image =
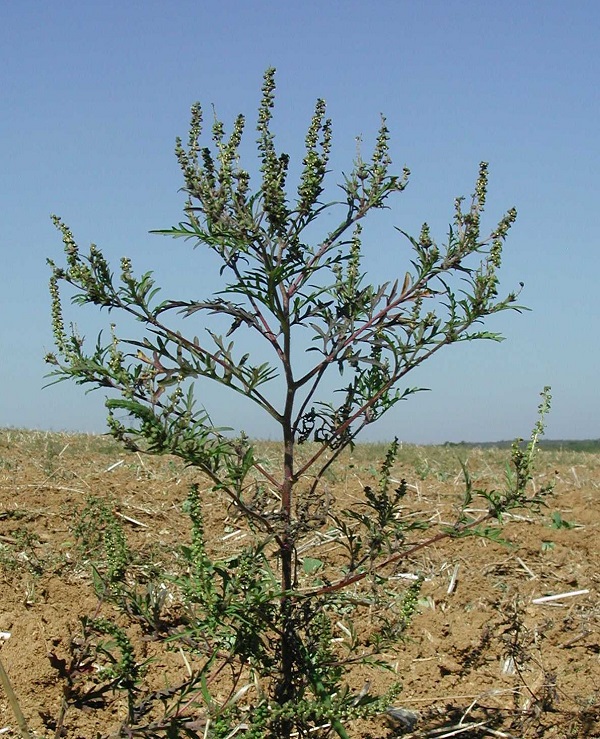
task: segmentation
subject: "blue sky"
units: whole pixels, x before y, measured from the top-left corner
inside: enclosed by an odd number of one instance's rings
[[[399,405],[371,435],[420,442],[500,439],[529,434],[542,386],[552,385],[554,401],[547,434],[552,438],[600,438],[599,351],[600,197],[597,174],[600,159],[600,56],[599,52],[600,6],[595,0],[561,1],[483,0],[276,1],[46,2],[21,1],[0,6],[0,86],[4,111],[0,119],[0,212],[0,425],[60,430],[104,431],[103,396],[64,383],[44,390],[44,352],[52,348],[45,258],[61,259],[61,241],[48,218],[54,212],[64,218],[83,247],[95,241],[111,260],[130,255],[138,271],[153,269],[167,296],[205,298],[216,284],[207,273],[203,252],[147,233],[181,220],[181,178],[173,152],[175,135],[187,136],[190,104],[199,99],[208,112],[212,103],[225,123],[240,111],[254,121],[264,68],[277,67],[278,101],[275,116],[278,146],[298,158],[316,97],[325,97],[334,126],[331,185],[342,170],[350,170],[357,135],[362,135],[367,152],[383,111],[389,120],[394,165],[411,167],[411,184],[389,212],[374,222],[365,247],[365,267],[378,279],[407,271],[393,225],[415,233],[426,219],[440,242],[451,219],[454,196],[471,194],[480,159],[490,162],[489,227],[513,204],[520,214],[506,244],[502,280],[506,292],[525,282],[521,300],[532,312],[497,316],[488,326],[505,334],[506,342],[460,345],[438,355],[407,379],[407,384],[432,388]],[[213,419],[263,437],[275,432],[249,410],[222,398]],[[74,308],[68,315],[85,335],[95,336],[100,316]]]

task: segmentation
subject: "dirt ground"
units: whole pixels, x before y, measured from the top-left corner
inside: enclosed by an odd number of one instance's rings
[[[555,479],[555,490],[540,517],[518,516],[507,519],[508,546],[477,538],[442,543],[418,553],[394,572],[394,582],[404,588],[417,573],[425,577],[417,613],[399,644],[382,652],[393,672],[368,675],[372,691],[390,682],[390,674],[404,685],[395,707],[410,711],[417,723],[405,728],[386,715],[352,725],[353,737],[542,737],[600,737],[600,515],[600,454],[569,452],[541,452],[535,485]],[[32,736],[89,739],[111,736],[123,719],[123,702],[119,694],[63,710],[69,691],[66,667],[82,628],[81,617],[121,617],[113,604],[100,604],[93,586],[89,552],[81,549],[81,539],[92,539],[95,510],[89,500],[100,500],[122,520],[129,547],[161,565],[189,535],[189,522],[183,510],[189,482],[198,477],[174,460],[125,453],[106,438],[5,430],[0,435],[0,657]],[[443,520],[458,502],[463,486],[457,452],[446,448],[402,448],[393,475],[410,483],[410,507]],[[372,483],[381,447],[359,447],[328,475],[328,491],[339,508],[351,506],[365,484]],[[207,532],[215,549],[228,549],[244,538],[243,527],[217,497],[208,504]],[[133,628],[128,633],[140,655],[150,660],[157,685],[185,667],[178,651],[159,651],[158,644]],[[461,450],[478,485],[491,485],[500,480],[508,451]],[[0,737],[23,737],[4,687],[0,687]],[[325,545],[319,538],[306,546],[305,556],[320,557]],[[366,687],[365,676],[359,669],[353,678],[356,690]],[[355,625],[357,632],[369,630],[374,613]]]

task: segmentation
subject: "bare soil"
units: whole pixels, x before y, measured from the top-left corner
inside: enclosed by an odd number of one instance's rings
[[[355,690],[384,688],[398,678],[404,685],[396,706],[419,714],[410,734],[386,716],[352,725],[353,737],[398,737],[600,737],[600,515],[600,454],[544,452],[539,456],[537,485],[554,478],[555,490],[541,516],[509,517],[505,534],[510,546],[475,538],[443,543],[418,553],[391,574],[401,588],[417,573],[425,577],[418,613],[397,645],[382,652],[392,671],[365,673],[362,667],[351,678]],[[121,694],[106,694],[100,702],[64,707],[69,688],[65,670],[82,629],[81,617],[123,618],[113,604],[101,603],[93,586],[90,549],[81,549],[82,536],[94,537],[82,514],[92,497],[104,502],[123,522],[129,547],[160,569],[189,536],[189,522],[183,509],[189,482],[200,478],[175,460],[126,454],[115,443],[105,438],[4,430],[0,436],[0,657],[33,737],[102,738],[117,730],[125,711]],[[464,487],[457,456],[447,449],[403,448],[393,475],[408,480],[411,492],[407,506],[441,520],[449,520]],[[328,476],[328,493],[340,508],[354,505],[364,485],[372,482],[382,447],[360,447]],[[186,668],[180,652],[167,650],[129,623],[128,633],[140,658],[151,659],[147,682],[158,690]],[[243,541],[245,528],[217,495],[207,502],[207,530],[212,548],[224,551]],[[499,484],[508,452],[472,450],[464,453],[478,485]],[[23,737],[5,691],[0,686],[0,736]],[[355,630],[367,633],[381,615],[372,611],[362,614]],[[319,539],[305,549],[306,556],[320,557],[326,545]],[[535,599],[551,595],[562,597],[535,603]]]

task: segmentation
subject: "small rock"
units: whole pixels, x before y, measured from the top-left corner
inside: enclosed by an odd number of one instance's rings
[[[413,730],[417,723],[420,717],[418,713],[407,709],[401,708],[389,707],[386,712],[389,721],[396,727],[401,727],[404,731],[409,732]]]

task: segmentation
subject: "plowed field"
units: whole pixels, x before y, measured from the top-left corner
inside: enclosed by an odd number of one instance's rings
[[[352,674],[353,689],[374,691],[398,678],[404,685],[396,706],[417,715],[410,737],[600,737],[600,454],[547,451],[539,453],[535,485],[555,480],[554,492],[539,516],[527,514],[506,518],[506,545],[475,538],[446,542],[423,550],[391,572],[393,587],[405,588],[416,575],[424,577],[418,612],[395,647],[384,646],[382,656],[392,671]],[[94,526],[108,510],[118,517],[134,556],[125,580],[152,583],[170,568],[179,546],[189,540],[189,523],[184,504],[191,480],[209,489],[202,478],[173,459],[144,457],[124,452],[106,438],[5,430],[0,438],[0,657],[32,736],[90,739],[115,736],[128,711],[121,691],[109,691],[79,702],[73,698],[95,684],[97,665],[87,664],[88,675],[70,670],[76,651],[82,648],[82,617],[114,619],[126,629],[140,661],[149,660],[140,689],[140,697],[181,681],[193,667],[193,658],[145,632],[113,602],[101,602],[93,573],[105,567]],[[458,453],[464,455],[477,485],[500,485],[509,451],[403,447],[392,474],[409,482],[408,509],[434,520],[450,520],[464,487]],[[336,508],[355,506],[364,485],[373,483],[383,446],[360,446],[327,474],[327,495]],[[206,530],[212,550],[225,553],[244,543],[251,534],[217,494],[206,493]],[[354,737],[382,738],[402,735],[403,728],[385,716],[350,726]],[[4,688],[0,688],[0,736],[23,736]],[[324,523],[322,534],[306,540],[302,555],[318,560],[335,548]],[[384,615],[369,609],[354,626],[358,634],[368,632]]]

